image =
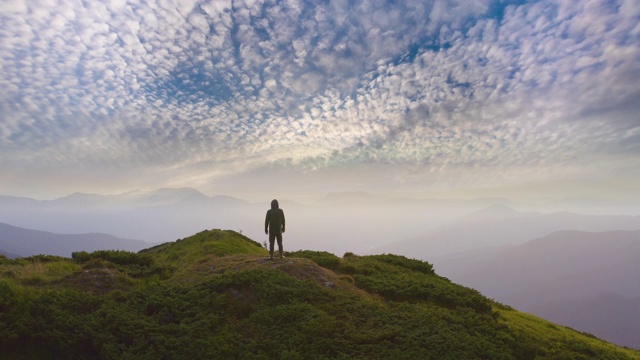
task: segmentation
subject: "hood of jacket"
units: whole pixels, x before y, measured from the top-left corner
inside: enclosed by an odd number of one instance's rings
[[[273,201],[272,199],[271,205],[271,209],[277,209],[279,208],[279,204],[277,200],[275,198]]]

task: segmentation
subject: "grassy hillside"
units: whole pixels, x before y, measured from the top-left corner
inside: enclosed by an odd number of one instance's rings
[[[135,253],[108,251],[74,253],[72,259],[50,256],[41,256],[12,260],[0,256],[0,358],[15,359],[43,358],[104,359],[499,359],[640,359],[640,352],[620,348],[592,337],[494,303],[476,291],[452,283],[436,274],[430,264],[393,255],[358,256],[348,253],[342,258],[323,252],[302,251],[290,254],[285,260],[266,261],[267,252],[259,244],[233,231],[205,231],[188,238]]]

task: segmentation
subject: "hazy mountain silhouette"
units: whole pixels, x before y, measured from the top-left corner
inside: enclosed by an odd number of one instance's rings
[[[362,192],[331,193],[317,201],[304,204],[284,198],[278,199],[287,217],[286,250],[302,249],[321,250],[340,255],[347,251],[358,253],[388,252],[428,259],[435,255],[492,245],[526,241],[566,227],[571,221],[568,214],[562,215],[523,214],[504,206],[495,206],[483,211],[476,211],[496,203],[510,204],[509,200],[496,198],[462,199],[406,198],[376,195]],[[60,233],[107,233],[122,238],[138,239],[150,242],[170,241],[181,238],[205,228],[222,228],[233,229],[260,241],[266,240],[262,223],[271,198],[255,203],[225,195],[208,196],[192,188],[167,189],[148,191],[134,191],[113,195],[103,195],[78,193],[52,200],[37,200],[0,195],[0,221],[25,228]],[[624,217],[600,218],[575,215],[585,226],[575,226],[571,228],[593,231],[629,228],[617,226],[623,221],[640,223],[640,218]],[[532,230],[529,228],[538,223],[547,224],[545,216],[554,219],[555,225]],[[386,247],[380,247],[402,239],[415,240]],[[599,221],[605,222],[602,227],[593,227]],[[535,218],[534,225],[526,223]],[[464,218],[459,217],[472,213]]]
[[[114,195],[104,195],[76,193],[52,200],[37,200],[7,196],[0,196],[0,221],[22,227],[58,233],[109,233],[118,237],[139,239],[150,242],[166,241],[182,237],[200,229],[223,223],[232,228],[242,229],[242,219],[248,217],[258,218],[257,212],[252,213],[248,202],[225,196],[209,197],[192,188],[162,189],[151,191],[135,191]]]
[[[261,241],[264,236],[262,222],[271,199],[256,203],[222,195],[208,197],[192,188],[148,190],[112,195],[103,195],[76,193],[53,200],[37,200],[0,195],[0,221],[25,228],[60,233],[108,233],[118,237],[138,239],[150,242],[171,241],[191,234],[203,228],[223,228],[234,229]],[[286,199],[278,199],[287,216],[288,227],[285,241],[287,250],[300,249],[325,250],[339,255],[347,251],[361,253],[394,240],[416,236],[454,219],[465,213],[482,208],[496,199],[476,199],[462,200],[440,199],[413,199],[377,196],[362,192],[331,193],[318,201],[305,204]]]
[[[142,193],[137,196],[132,196],[133,194],[128,195],[130,199],[134,199],[138,202],[150,206],[155,206],[177,204],[181,203],[194,204],[200,203],[205,204],[213,200],[196,189],[190,188],[164,188],[155,191]]]
[[[151,245],[150,243],[138,240],[121,239],[111,235],[100,233],[78,234],[57,234],[48,232],[26,229],[9,225],[4,223],[0,223],[0,247],[3,253],[8,257],[24,257],[33,255],[44,254],[70,257],[73,251],[117,250],[138,251]]]
[[[387,252],[400,254],[430,261],[445,255],[477,249],[489,246],[501,246],[515,244],[521,244],[529,240],[544,236],[555,231],[566,230],[578,230],[595,232],[613,230],[635,230],[640,229],[640,216],[616,215],[583,215],[564,212],[548,213],[531,213],[519,212],[505,205],[494,205],[462,217],[451,223],[433,230],[421,236],[412,238],[378,248],[374,252]]]
[[[568,301],[550,303],[534,308],[532,312],[550,321],[572,327],[572,328],[591,333],[598,337],[623,346],[640,349],[640,297],[629,298],[613,293],[605,293]]]
[[[19,257],[18,255],[9,253],[2,250],[0,250],[0,255],[2,255],[9,258],[14,258]]]
[[[611,231],[595,233],[576,231],[559,231],[521,245],[491,249],[484,249],[438,259],[433,262],[438,272],[454,281],[477,289],[486,295],[499,301],[540,316],[554,316],[552,320],[585,331],[591,332],[613,342],[628,346],[637,346],[640,342],[640,332],[625,328],[630,335],[620,337],[616,335],[624,332],[622,328],[615,331],[607,330],[616,324],[621,327],[625,324],[614,320],[624,316],[640,320],[640,312],[634,311],[635,300],[626,300],[640,297],[640,282],[637,277],[640,272],[640,231]],[[608,321],[599,322],[600,315],[594,315],[595,310],[612,314]],[[572,308],[572,303],[576,307],[564,318],[560,316],[562,309]],[[613,294],[616,296],[605,296],[601,294]],[[596,327],[601,322],[602,328]]]
[[[369,193],[362,191],[356,191],[354,192],[341,192],[329,193],[322,198],[317,201],[320,204],[329,204],[334,205],[338,204],[345,205],[356,204],[364,202],[374,202],[381,201],[385,200]]]
[[[41,201],[25,197],[19,197],[3,195],[0,195],[0,204],[5,207],[15,206],[22,207],[36,206],[41,203]]]

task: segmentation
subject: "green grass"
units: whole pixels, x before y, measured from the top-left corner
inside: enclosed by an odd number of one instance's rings
[[[564,326],[555,324],[533,315],[513,310],[497,309],[502,321],[516,334],[520,334],[519,341],[528,343],[531,348],[546,349],[537,353],[537,359],[553,359],[560,358],[560,354],[568,347],[586,359],[601,358],[611,359],[640,358],[640,351],[620,347],[597,338],[590,334],[583,333]]]
[[[12,261],[11,263],[7,262],[0,264],[0,273],[2,277],[12,279],[19,283],[34,285],[46,285],[64,278],[72,274],[80,268],[78,265],[68,259],[62,258],[49,262],[30,261],[28,258]]]
[[[0,349],[0,359],[60,358],[89,359],[274,359],[640,359],[640,352],[618,347],[590,336],[517,311],[491,301],[476,291],[455,284],[436,274],[429,263],[394,255],[357,256],[348,252],[343,258],[324,252],[304,251],[289,253],[286,259],[266,261],[267,251],[256,242],[232,231],[209,230],[175,242],[164,244],[136,253],[117,251],[78,252],[71,259],[43,256],[14,260],[0,258]]]
[[[237,232],[229,230],[215,230],[206,230],[187,238],[178,240],[174,242],[167,243],[139,252],[142,254],[152,254],[161,263],[169,263],[177,265],[189,264],[206,255],[221,256],[237,254],[246,254],[267,255],[268,252],[258,243]]]

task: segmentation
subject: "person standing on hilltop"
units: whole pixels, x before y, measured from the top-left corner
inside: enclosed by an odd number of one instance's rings
[[[283,210],[279,208],[278,200],[274,199],[271,203],[271,209],[268,210],[266,214],[265,225],[265,234],[269,234],[270,254],[269,260],[273,260],[274,246],[274,241],[277,239],[280,258],[284,258],[282,242],[282,235],[285,231],[285,218]]]

